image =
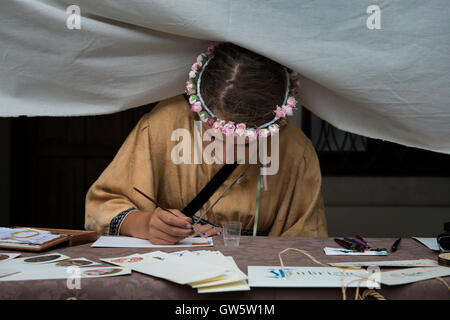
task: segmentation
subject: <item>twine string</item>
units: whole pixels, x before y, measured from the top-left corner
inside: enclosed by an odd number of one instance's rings
[[[286,277],[291,276],[286,271],[283,260],[281,256],[285,252],[293,250],[301,253],[317,264],[326,267],[334,267],[342,270],[341,279],[341,283],[342,299],[345,300],[347,299],[346,292],[347,287],[354,282],[358,283],[355,294],[355,300],[362,300],[369,296],[373,297],[378,300],[387,300],[382,295],[374,290],[368,291],[367,289],[360,297],[359,290],[362,281],[374,281],[373,279],[365,277],[361,277],[356,275],[359,279],[355,279],[350,281],[346,286],[344,282],[345,276],[345,270],[361,270],[361,267],[351,266],[336,266],[332,264],[325,264],[320,261],[310,254],[308,251],[296,248],[287,248],[283,250],[278,253],[279,258],[281,267]]]

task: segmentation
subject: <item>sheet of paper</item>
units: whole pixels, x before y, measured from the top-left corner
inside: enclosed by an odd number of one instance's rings
[[[40,265],[45,265],[51,263],[55,263],[64,260],[71,259],[67,256],[59,253],[53,253],[49,254],[45,254],[12,259],[7,260],[0,265],[0,268],[8,268],[25,269],[31,267],[36,267]]]
[[[437,242],[437,238],[433,237],[434,238],[418,237],[411,237],[414,239],[425,245],[425,246],[434,251],[441,251]]]
[[[49,255],[28,257],[20,259],[10,260],[10,263],[0,264],[0,278],[2,278],[6,281],[12,279],[32,280],[33,279],[48,279],[50,274],[56,271],[56,274],[67,273],[67,268],[76,266],[77,267],[91,267],[100,265],[101,264],[84,258],[70,258],[66,256],[57,254],[59,255]],[[53,258],[56,256],[60,256],[57,258]],[[13,279],[12,275],[16,275]]]
[[[399,285],[411,283],[421,281],[438,277],[450,276],[450,267],[444,267],[441,266],[437,267],[424,267],[404,269],[391,271],[381,272],[381,283],[387,285]]]
[[[218,285],[199,288],[198,287],[197,291],[199,294],[204,293],[216,293],[221,292],[242,291],[249,291],[250,287],[245,280],[241,280],[241,281],[234,282]]]
[[[142,254],[136,254],[124,257],[110,258],[102,258],[101,260],[105,262],[129,268],[135,271],[168,280],[180,284],[186,284],[213,278],[225,274],[227,270],[225,267],[198,262],[199,261],[194,262],[188,259],[183,259],[182,257],[159,251]]]
[[[349,250],[342,248],[334,248],[326,247],[325,246],[324,251],[326,255],[341,255],[362,256],[387,256],[389,252],[383,251],[368,251],[360,252]]]
[[[13,259],[20,256],[20,254],[5,253],[1,253],[0,251],[0,263],[5,262],[9,260]]]
[[[43,270],[36,272],[23,272],[13,273],[8,276],[0,276],[0,281],[13,281],[36,280],[65,279],[66,279],[75,275],[79,276],[81,278],[92,278],[105,277],[125,275],[131,274],[131,270],[129,269],[118,267],[92,267],[90,268],[80,268],[80,274],[75,274],[72,269],[69,273],[70,269],[66,268],[56,269],[49,269]]]
[[[332,263],[328,263],[334,266],[357,266],[366,267],[370,266],[389,267],[430,267],[439,266],[438,262],[434,260],[428,259],[421,259],[417,260],[409,260],[387,261],[378,261],[356,262],[352,262]]]
[[[211,237],[205,238],[196,237],[188,238],[181,240],[178,244],[174,245],[153,245],[150,241],[131,237],[121,236],[101,236],[98,240],[91,245],[91,247],[118,247],[141,248],[167,248],[190,247],[198,247],[213,246],[213,241]]]
[[[52,270],[70,267],[73,266],[84,267],[100,265],[100,263],[89,260],[85,258],[68,258],[66,259],[62,259],[45,263],[16,263],[5,265],[6,268],[13,268],[18,271],[23,272],[31,273],[32,272],[39,272],[45,270]],[[4,265],[0,265],[0,270],[3,269]]]
[[[285,267],[285,271],[279,266],[248,266],[248,278],[250,287],[340,287],[344,286],[349,287],[361,287],[374,286],[373,281],[361,280],[369,277],[369,273],[365,270],[343,270],[338,268],[328,267]],[[342,280],[342,272],[344,272],[344,276]]]

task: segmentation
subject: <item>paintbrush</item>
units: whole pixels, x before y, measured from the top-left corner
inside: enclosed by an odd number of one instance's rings
[[[152,202],[158,207],[159,207],[165,211],[166,211],[171,214],[177,217],[178,217],[177,215],[166,208],[160,204],[155,200],[151,198],[135,187],[133,187],[133,189]],[[192,224],[192,228],[195,232],[200,233],[199,231],[195,229],[193,225]]]

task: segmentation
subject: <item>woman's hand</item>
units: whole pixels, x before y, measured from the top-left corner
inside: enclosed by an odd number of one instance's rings
[[[193,234],[194,232],[191,225],[192,219],[186,216],[177,209],[168,209],[176,215],[174,215],[158,207],[152,213],[138,210],[131,211],[124,220],[120,228],[120,234],[146,239],[155,244],[164,245],[175,244],[181,240],[186,238]]]
[[[188,237],[194,233],[191,223],[192,223],[192,219],[186,216],[177,209],[167,209],[176,215],[174,215],[158,207],[153,212],[149,220],[148,229],[149,227],[148,238],[153,244],[174,244]]]
[[[208,224],[204,225],[198,224],[197,223],[194,227],[196,231],[193,235],[193,237],[199,237],[197,236],[205,237],[209,237],[219,235],[221,235],[223,231],[222,232],[222,228],[214,227],[212,225]]]

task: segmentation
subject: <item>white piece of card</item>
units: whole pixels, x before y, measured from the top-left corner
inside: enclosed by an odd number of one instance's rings
[[[360,252],[346,249],[342,248],[334,248],[326,247],[325,246],[324,251],[326,255],[341,255],[362,256],[387,256],[389,252],[383,251],[368,251]]]
[[[55,263],[64,260],[71,259],[67,256],[59,253],[50,253],[48,254],[44,254],[35,256],[31,256],[11,259],[7,260],[0,265],[0,268],[13,268],[24,269],[30,267],[52,263]]]
[[[130,237],[122,236],[100,236],[90,247],[105,247],[128,248],[167,248],[190,247],[198,247],[213,246],[213,241],[211,237],[204,238],[198,237],[186,238],[182,240],[175,245],[157,245],[153,244],[148,240]]]
[[[438,277],[450,276],[450,267],[438,266],[440,267],[425,267],[413,268],[381,272],[381,283],[387,285],[401,285],[421,281]]]
[[[248,278],[250,287],[325,287],[329,288],[336,287],[366,287],[371,286],[375,288],[376,284],[369,280],[361,280],[364,278],[369,278],[369,273],[365,270],[343,270],[338,268],[328,267],[285,267],[284,270],[279,266],[248,266]],[[342,272],[344,272],[344,276],[342,279]]]
[[[56,269],[48,269],[35,272],[14,273],[9,276],[0,277],[0,281],[14,281],[37,280],[45,280],[62,279],[66,279],[70,277],[78,276],[81,278],[92,278],[105,277],[125,275],[131,274],[131,270],[126,268],[116,267],[94,267],[90,268],[79,268],[80,273],[75,273],[73,269],[66,268]]]
[[[241,280],[241,281],[234,282],[218,285],[199,288],[198,287],[197,291],[199,294],[204,293],[215,293],[222,292],[243,291],[249,291],[250,287],[245,280]]]
[[[412,237],[412,239],[414,239],[420,242],[430,249],[434,251],[440,251],[439,244],[438,246],[437,238],[433,237],[434,238],[418,237]]]
[[[9,260],[13,259],[20,256],[20,254],[4,253],[0,253],[0,263],[5,262]]]
[[[187,259],[184,261],[178,256],[159,251],[143,254],[136,254],[124,257],[110,258],[105,258],[99,259],[105,262],[129,268],[135,271],[168,280],[180,284],[186,284],[213,278],[225,274],[227,270],[226,268],[209,264],[197,262]]]
[[[329,263],[330,265],[337,266],[354,266],[367,267],[371,266],[386,267],[430,267],[439,266],[438,262],[434,260],[428,259],[419,259],[417,260],[408,260],[386,261],[378,261],[356,262]]]

